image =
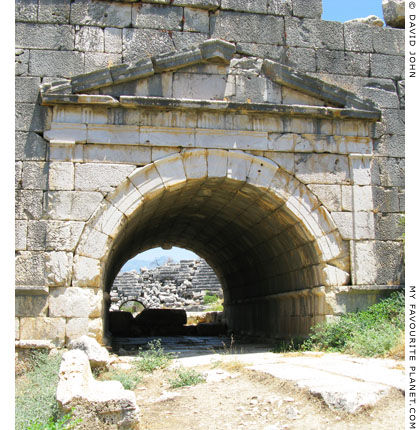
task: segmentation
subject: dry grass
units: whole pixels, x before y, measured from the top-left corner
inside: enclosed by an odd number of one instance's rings
[[[399,342],[388,352],[387,357],[390,358],[398,360],[405,360],[405,334],[403,331],[400,336]]]
[[[217,367],[232,373],[239,372],[241,372],[245,367],[250,366],[250,364],[245,362],[243,362],[237,359],[232,359],[230,360],[225,360],[218,362]]]

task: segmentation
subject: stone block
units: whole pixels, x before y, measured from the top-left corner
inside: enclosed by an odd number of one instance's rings
[[[259,1],[251,0],[221,0],[221,10],[231,10],[243,12],[247,12],[260,13],[264,14],[267,13],[267,3]]]
[[[68,25],[40,25],[28,23],[16,23],[15,42],[15,46],[19,48],[27,48],[53,50],[71,50],[75,48],[74,43],[74,30],[72,26]]]
[[[400,102],[400,107],[401,109],[405,109],[405,80],[400,80],[402,81],[398,81],[397,84],[398,95]],[[393,106],[386,106],[389,107],[395,107]]]
[[[336,74],[340,74],[362,76],[369,76],[370,68],[370,61],[369,54],[365,53],[346,52],[317,49],[317,71],[322,72],[326,72]]]
[[[267,12],[270,14],[283,16],[287,15],[291,15],[292,11],[292,5],[290,1],[291,0],[268,0],[267,8]]]
[[[49,221],[47,225],[46,234],[46,238],[47,250],[64,251],[73,251],[78,243],[81,234],[84,226],[84,222],[60,221]]]
[[[15,262],[16,285],[24,285],[41,286],[45,284],[45,253],[26,251],[20,251],[16,253]]]
[[[221,11],[214,14],[210,19],[210,34],[212,38],[219,38],[234,42],[243,42],[266,43],[280,45],[284,45],[284,23],[281,17],[261,15],[259,14],[247,14],[236,12]]]
[[[350,166],[352,179],[354,184],[359,185],[371,185],[371,157],[350,157]]]
[[[87,52],[85,55],[85,73],[93,72],[99,69],[109,68],[115,65],[120,65],[122,62],[122,55],[114,53]]]
[[[104,29],[98,27],[90,26],[81,26],[80,30],[76,31],[75,38],[75,49],[82,52],[91,51],[104,52],[105,38],[104,33]]]
[[[75,190],[92,191],[101,191],[106,192],[111,191],[127,178],[136,167],[131,165],[113,164],[91,163],[84,163],[82,164],[76,164],[75,173]]]
[[[84,54],[79,52],[67,51],[34,50],[31,53],[29,64],[29,71],[31,75],[40,76],[70,77],[84,73],[85,69],[84,64]]]
[[[323,9],[322,8],[322,0],[292,0],[293,15],[297,17],[304,18],[312,18],[321,19]]]
[[[192,147],[194,146],[195,138],[194,130],[190,129],[178,128],[152,127],[140,127],[140,143],[146,145],[159,146]]]
[[[48,163],[42,162],[31,161],[23,162],[22,177],[22,182],[23,188],[28,190],[32,189],[45,190],[48,188]]]
[[[29,70],[29,50],[17,49],[15,51],[15,75],[18,76],[27,74]]]
[[[53,342],[58,347],[63,347],[65,339],[65,318],[37,317],[38,318],[22,317],[20,320],[20,340],[43,340],[47,339]]]
[[[276,163],[280,168],[293,175],[294,173],[294,155],[289,153],[288,154],[284,153],[268,152],[264,152],[264,157],[270,159]]]
[[[404,79],[405,73],[405,66],[404,57],[392,55],[375,54],[371,54],[371,76],[376,77],[396,79],[397,80]]]
[[[205,33],[209,33],[209,15],[208,11],[192,8],[184,8],[184,23],[183,30],[186,31],[198,32]]]
[[[113,162],[123,163],[125,164],[144,165],[150,163],[152,159],[151,154],[151,147],[140,147],[131,145],[127,146],[121,145],[103,145],[95,144],[91,145],[89,144],[84,146],[84,157],[86,162],[98,162],[107,163],[111,158]]]
[[[87,287],[98,288],[100,287],[102,278],[101,279],[102,271],[100,261],[98,260],[87,257],[79,256],[76,255],[74,259],[73,274],[73,279],[72,283],[73,287]]]
[[[131,11],[132,7],[131,4],[117,3],[112,2],[108,3],[96,3],[93,5],[82,0],[76,0],[71,6],[70,23],[78,25],[89,25],[103,27],[118,27],[122,28],[130,26],[131,22]]]
[[[47,214],[50,219],[61,220],[84,221],[88,220],[95,210],[103,198],[103,196],[100,192],[84,191],[49,191],[46,196],[47,200]]]
[[[178,73],[174,75],[173,82],[173,97],[178,98],[200,99],[221,100],[226,96],[230,95],[227,81],[225,76],[220,75],[196,74]]]
[[[284,62],[287,65],[299,71],[306,72],[315,72],[317,64],[316,61],[315,49],[306,48],[288,47],[285,55],[286,59]]]
[[[92,258],[100,259],[110,250],[111,246],[111,238],[107,235],[97,230],[93,229],[88,229],[89,233],[86,232],[83,236],[78,246],[78,255],[84,256]]]
[[[43,220],[39,220],[35,221],[28,221],[27,226],[27,250],[45,250],[46,245],[46,241],[47,221]]]
[[[24,21],[33,22],[37,22],[38,10],[38,0],[15,0],[15,21],[18,22]]]
[[[36,77],[15,77],[15,102],[32,103],[36,103],[39,93],[39,86],[41,82],[40,78]]]
[[[341,185],[319,185],[311,184],[307,186],[315,195],[326,208],[327,210],[332,211],[341,211],[341,200],[342,202],[341,193]]]
[[[171,38],[167,32],[149,29],[123,28],[123,56],[125,62],[135,62],[144,57],[151,57],[152,55],[156,55],[163,52],[168,52],[174,49],[174,44]]]
[[[398,190],[395,188],[386,188],[374,186],[372,189],[373,200],[373,204],[375,211],[382,212],[400,212],[400,204]]]
[[[15,160],[45,160],[46,154],[46,142],[38,134],[31,132],[30,133],[24,132],[16,132],[15,139]]]
[[[112,53],[122,53],[122,29],[110,27],[104,29],[104,40],[105,52]]]
[[[105,200],[97,209],[96,213],[94,214],[92,224],[96,230],[98,230],[104,233],[113,238],[120,232],[124,225],[126,221],[126,219],[122,213],[122,212]]]
[[[354,273],[352,277],[354,285],[371,285],[375,284],[377,273],[377,266],[378,262],[375,247],[375,241],[356,241],[350,245],[350,249],[352,252],[352,258],[354,266]]]
[[[213,59],[217,59],[221,60],[226,63],[230,63],[231,60],[235,52],[235,45],[225,41],[217,40],[213,40],[209,39],[199,45],[203,60]]]
[[[35,296],[26,295],[22,296],[15,296],[15,317],[30,317],[47,316],[48,308],[48,296]]]
[[[255,57],[264,58],[268,58],[275,61],[285,62],[286,54],[286,48],[282,46],[278,46],[269,44],[238,42],[236,49],[237,53]]]
[[[158,160],[154,162],[154,165],[165,187],[168,188],[174,187],[186,181],[185,170],[182,161],[182,157],[177,154],[176,155]]]
[[[394,213],[379,213],[375,215],[375,238],[379,240],[388,241],[403,241],[404,226],[402,222],[402,215]]]
[[[26,220],[15,220],[15,249],[18,251],[22,251],[26,250],[27,234],[27,224],[28,224]]]
[[[373,38],[374,30],[369,26],[362,25],[353,23],[345,23],[344,28],[344,36],[345,50],[348,51],[364,52],[371,53],[373,50]]]
[[[42,212],[43,192],[40,190],[17,190],[15,196],[15,213],[16,219],[38,219],[42,217]]]
[[[394,109],[383,109],[382,114],[383,132],[384,134],[405,136],[405,114],[404,110]]]
[[[113,80],[109,69],[101,69],[103,70],[94,71],[87,74],[79,75],[75,77],[71,80],[71,84],[73,93],[81,92],[82,93],[85,91],[112,84]]]
[[[173,70],[201,62],[202,58],[200,49],[197,47],[192,48],[178,51],[174,51],[169,53],[160,54],[151,58],[154,65],[154,68],[156,72],[162,71]]]
[[[110,195],[107,195],[106,199],[121,212],[128,218],[141,206],[142,200],[142,196],[138,190],[134,186],[130,181],[127,181],[119,187],[115,192]]]
[[[240,130],[237,131],[204,129],[197,129],[195,135],[195,146],[201,148],[215,148],[228,149],[251,150],[261,150],[263,151],[268,149],[268,142],[267,133],[263,132],[244,131]]]
[[[391,27],[400,28],[405,29],[405,0],[382,0],[382,7],[385,21],[387,25]]]
[[[114,83],[123,83],[123,82],[140,78],[144,78],[153,75],[154,72],[153,65],[150,59],[145,59],[137,61],[136,63],[130,65],[124,64],[116,66],[110,68],[110,72]]]
[[[376,283],[380,285],[404,285],[404,247],[402,242],[382,241],[376,241],[375,252],[377,256],[378,267],[377,272]]]
[[[394,157],[396,158],[401,157],[401,158],[405,157],[405,147],[404,136],[398,135],[386,135],[381,137],[381,139],[375,141],[374,148],[374,153],[379,155],[386,156]]]
[[[373,162],[373,172],[374,170],[373,183],[376,185],[381,185],[387,187],[405,187],[405,160],[402,158],[396,158],[376,157]],[[377,175],[375,175],[375,171],[379,171]]]
[[[285,17],[286,43],[288,46],[309,48],[319,48],[343,51],[344,47],[343,24],[341,23],[331,21],[305,20],[301,20],[297,18],[289,17]]]
[[[173,95],[172,89],[173,83],[173,73],[169,72],[166,73],[162,73],[151,76],[147,79],[140,80],[136,86],[136,94],[139,96],[164,97],[172,97]],[[138,119],[134,122],[138,123],[140,121]]]
[[[298,179],[307,184],[345,184],[350,182],[350,176],[347,157],[339,155],[327,154],[295,154],[295,174]]]
[[[372,34],[373,52],[380,54],[399,55],[404,55],[405,39],[405,34],[404,30],[391,29],[387,28],[376,28],[372,30]]]
[[[173,32],[172,35],[172,39],[174,46],[176,50],[187,49],[194,45],[197,45],[205,41],[209,37],[208,33],[188,32]]]
[[[17,131],[28,131],[41,132],[44,130],[47,120],[48,111],[46,107],[31,103],[16,103],[15,108],[15,127]]]
[[[73,253],[69,252],[58,251],[46,253],[46,265],[47,281],[48,285],[53,286],[57,286],[70,285],[72,274]]]
[[[48,173],[49,177],[48,179],[49,185],[50,190],[74,190],[74,164],[70,162],[51,162],[49,165],[49,169]]]
[[[101,316],[102,304],[102,291],[96,288],[87,288],[69,287],[65,288],[59,287],[50,290],[49,302],[49,313],[51,317],[61,317],[72,318],[76,317],[81,318],[96,318]]]
[[[353,213],[349,212],[333,212],[331,215],[335,222],[343,239],[346,240],[354,239],[358,240],[375,239],[375,229],[374,216],[372,212],[357,212]]]
[[[71,318],[67,319],[66,326],[66,344],[68,344],[72,341],[75,340],[84,335],[89,335],[89,323],[90,319],[86,317],[82,318]]]
[[[22,187],[22,176],[23,164],[21,161],[17,161],[16,163],[15,161],[15,189],[23,188]]]
[[[70,6],[71,0],[39,0],[38,13],[38,22],[47,23],[54,23],[65,24],[69,22],[70,14]]]
[[[373,211],[374,209],[373,203],[372,186],[362,186],[354,185],[352,192],[352,205],[353,211]],[[343,200],[344,203],[344,197]]]
[[[15,340],[19,340],[20,338],[20,322],[19,318],[15,318]]]
[[[221,6],[220,5],[221,0],[173,0],[172,4],[176,6],[180,6],[195,7],[202,9],[207,9],[212,10],[216,9]]]
[[[183,17],[183,9],[178,7],[167,6],[148,4],[142,4],[133,6],[132,18],[134,27],[139,27],[143,29],[150,29],[178,31],[182,31]]]

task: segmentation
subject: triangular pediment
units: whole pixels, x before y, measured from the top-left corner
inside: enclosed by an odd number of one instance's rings
[[[379,119],[380,113],[371,102],[359,98],[353,93],[297,71],[278,62],[254,57],[244,57],[238,54],[234,44],[218,39],[211,39],[189,48],[140,59],[135,63],[112,66],[89,73],[75,76],[69,79],[42,86],[41,95],[43,104],[50,105],[66,103],[75,104],[97,104],[126,107],[152,107],[238,110],[302,114],[306,107],[312,107],[312,113],[326,115],[325,108],[343,111],[343,116],[358,117],[374,120]]]

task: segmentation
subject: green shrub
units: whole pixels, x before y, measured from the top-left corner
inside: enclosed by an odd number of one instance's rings
[[[76,428],[76,425],[82,421],[81,419],[76,419],[78,420],[73,419],[71,414],[68,414],[59,419],[56,422],[53,417],[50,417],[46,423],[42,423],[37,420],[30,423],[29,427],[27,427],[27,430],[71,430]]]
[[[302,345],[302,349],[307,350],[319,350],[345,352],[368,356],[375,356],[384,355],[397,344],[404,329],[405,307],[404,293],[400,292],[395,292],[389,297],[363,311],[344,315],[333,322],[320,324],[313,328],[309,337]]]
[[[149,349],[145,350],[139,349],[138,357],[136,361],[136,368],[144,372],[152,373],[154,370],[167,367],[171,360],[175,357],[173,353],[166,353],[162,347],[160,339],[158,339],[148,343]]]
[[[34,352],[31,359],[31,370],[16,381],[15,394],[15,430],[38,430],[42,429],[51,430],[61,430],[74,428],[75,422],[72,421],[69,415],[58,420],[59,412],[56,400],[56,390],[58,382],[58,376],[61,359],[61,354],[49,356],[47,352]]]
[[[217,295],[209,293],[207,290],[203,298],[203,301],[205,305],[210,305],[218,302],[219,299]]]
[[[176,371],[177,375],[176,378],[169,379],[169,381],[171,388],[178,388],[186,386],[190,386],[205,382],[205,376],[198,372],[193,369],[185,369],[181,367]]]
[[[383,356],[400,342],[401,334],[404,330],[405,310],[405,300],[403,292],[394,292],[387,298],[363,311],[345,314],[332,322],[318,324],[312,328],[308,339],[304,341],[297,339],[283,341],[276,345],[272,352],[310,351],[314,350],[344,352],[365,356]]]
[[[121,382],[125,390],[131,390],[135,389],[138,384],[143,380],[142,376],[138,374],[138,369],[131,369],[129,370],[113,370],[107,373],[102,375],[104,380],[115,380]]]

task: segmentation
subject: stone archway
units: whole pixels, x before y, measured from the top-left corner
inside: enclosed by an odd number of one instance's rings
[[[75,254],[72,286],[98,288],[103,291],[105,304],[101,309],[106,332],[107,294],[118,271],[127,260],[139,252],[155,246],[174,245],[193,250],[208,261],[216,271],[224,289],[226,315],[229,327],[237,332],[270,337],[278,337],[307,334],[311,325],[333,314],[334,290],[349,283],[349,252],[328,212],[305,186],[270,160],[236,150],[192,149],[168,156],[135,170],[114,192],[106,197],[85,228]]]

